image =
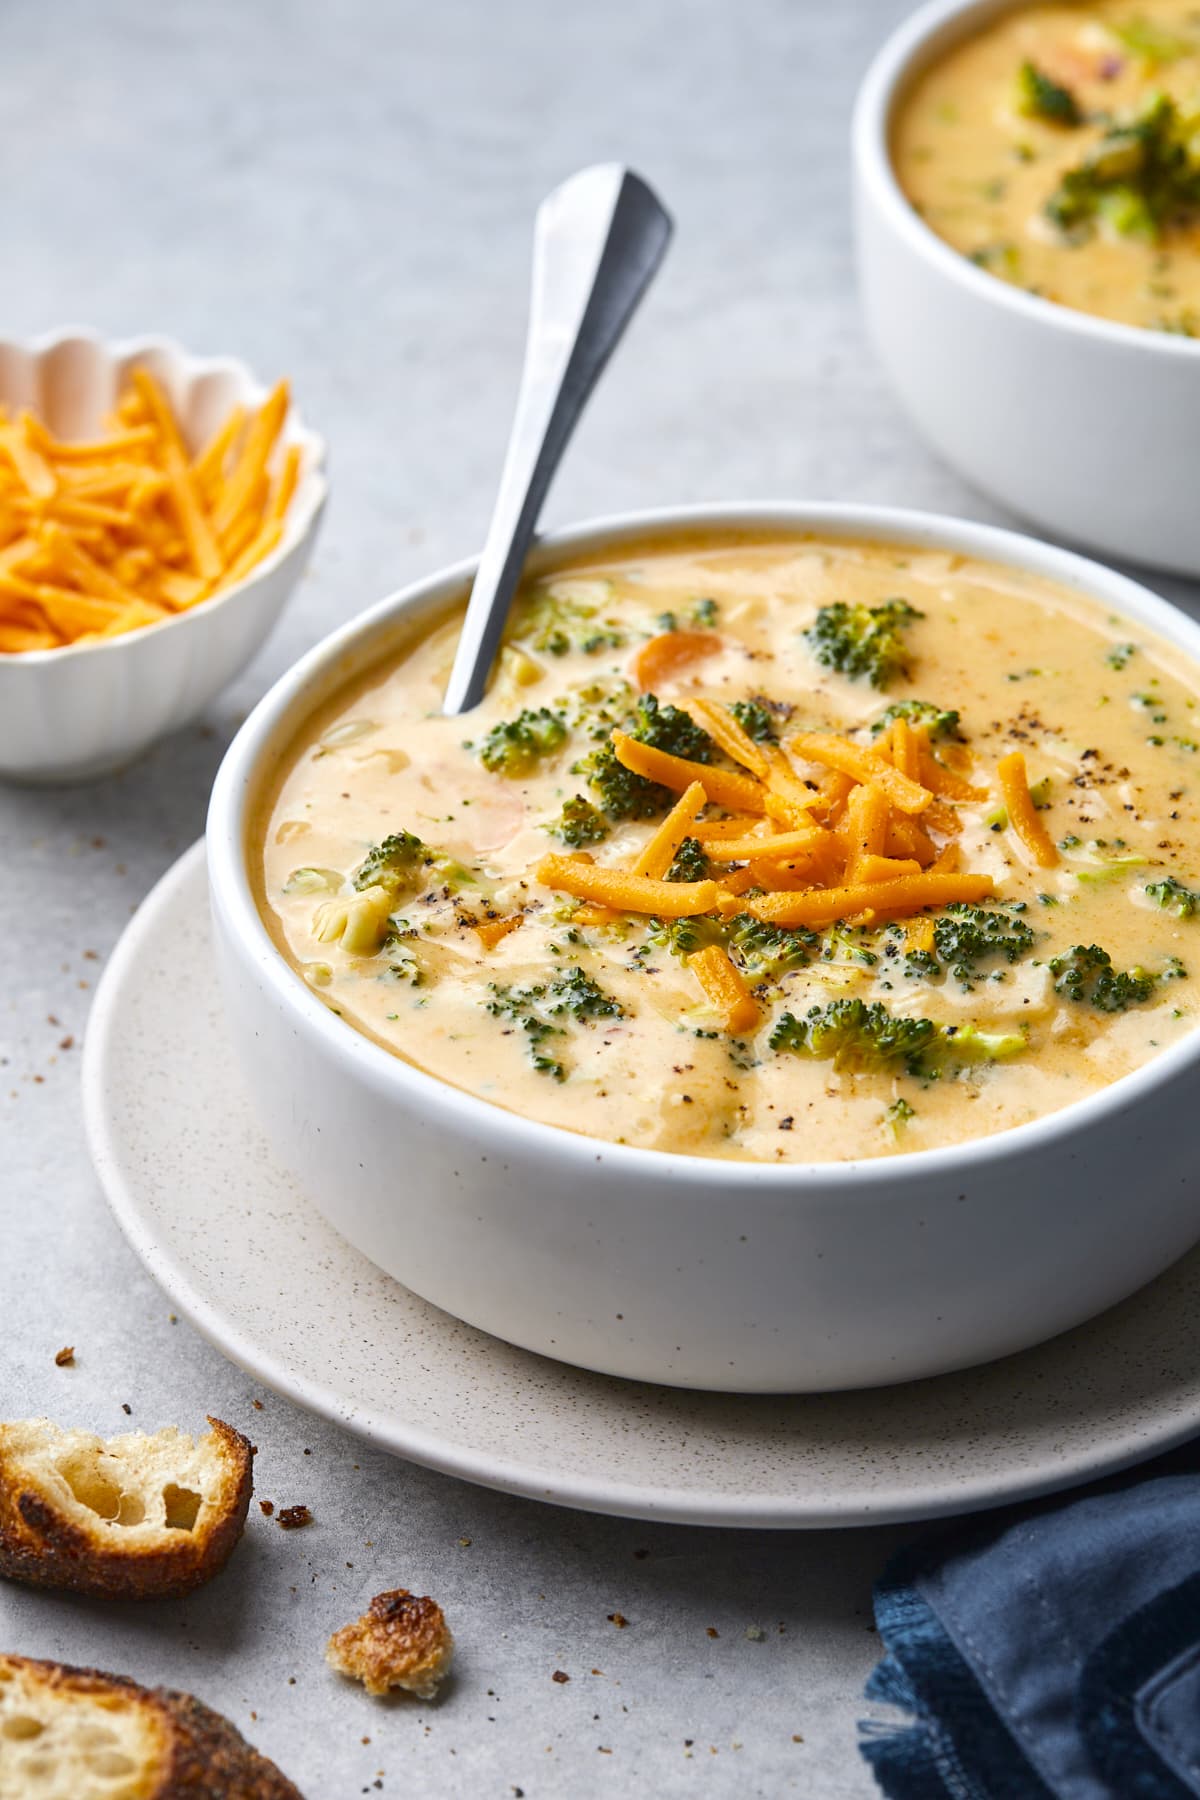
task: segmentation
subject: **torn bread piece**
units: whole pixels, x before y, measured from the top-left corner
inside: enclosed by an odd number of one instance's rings
[[[219,1420],[209,1418],[210,1431],[197,1441],[171,1426],[152,1434],[131,1433],[105,1440],[88,1431],[62,1428],[45,1419],[0,1423],[0,1576],[96,1596],[131,1599],[179,1596],[206,1582],[222,1568],[242,1533],[252,1491],[252,1445],[238,1432]]]
[[[453,1639],[440,1606],[429,1597],[418,1597],[401,1588],[376,1595],[363,1616],[332,1634],[326,1648],[326,1661],[339,1672],[362,1682],[368,1693],[379,1696],[398,1686],[423,1699],[432,1699],[449,1670],[453,1652]]]
[[[304,1800],[298,1789],[224,1718],[187,1694],[164,1689],[147,1690],[126,1677],[0,1653],[0,1800],[214,1800]]]

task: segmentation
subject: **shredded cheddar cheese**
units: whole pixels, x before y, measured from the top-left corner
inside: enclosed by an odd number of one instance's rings
[[[725,770],[671,755],[616,730],[611,739],[622,765],[682,795],[649,836],[628,868],[598,866],[589,854],[545,857],[537,866],[536,879],[585,903],[574,916],[579,923],[611,923],[624,912],[675,919],[713,915],[720,920],[742,911],[776,926],[813,929],[848,922],[872,926],[956,902],[977,903],[993,893],[991,876],[960,870],[958,803],[986,799],[986,792],[933,758],[925,731],[898,717],[877,749],[831,733],[799,733],[787,746],[797,757],[830,771],[818,787],[804,781],[782,748],[755,744],[727,709],[712,699],[696,699],[686,708],[725,754],[749,773]],[[705,944],[685,958],[705,998],[733,1033],[750,1030],[759,1008],[737,967],[720,944]],[[1031,848],[1021,792],[1037,828],[1020,755],[1005,758],[999,769],[1013,824]],[[685,837],[697,841],[717,879],[674,882],[664,879]],[[920,919],[909,931],[914,947],[931,942],[929,921]],[[726,809],[730,816],[705,821],[700,815],[709,804]]]
[[[289,404],[288,385],[280,383],[253,417],[235,406],[201,453],[192,458],[163,387],[147,368],[136,368],[104,437],[65,441],[27,411],[12,419],[0,408],[0,654],[17,654],[114,636],[157,624],[239,583],[279,543],[300,475],[300,448],[277,451]]]

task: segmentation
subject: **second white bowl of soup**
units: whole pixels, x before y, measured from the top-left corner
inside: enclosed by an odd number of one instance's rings
[[[890,379],[921,432],[954,467],[1000,501],[1047,529],[1108,553],[1191,574],[1200,573],[1200,521],[1193,481],[1200,400],[1200,142],[1194,110],[1200,75],[1200,20],[1187,0],[1090,0],[1064,6],[1005,0],[936,0],[905,21],[881,49],[860,90],[853,131],[859,282],[868,329]]]
[[[742,1391],[860,1386],[938,1372],[1019,1349],[1087,1317],[1154,1275],[1200,1235],[1200,1213],[1181,1119],[1200,1050],[1200,629],[1140,587],[1067,553],[983,527],[884,510],[799,506],[687,510],[561,532],[538,546],[488,698],[474,714],[446,720],[439,707],[471,569],[460,566],[385,602],[321,645],[267,695],[234,742],[215,785],[208,833],[214,917],[231,1023],[253,1096],[277,1149],[339,1230],[408,1286],[471,1323],[542,1353],[619,1375]]]

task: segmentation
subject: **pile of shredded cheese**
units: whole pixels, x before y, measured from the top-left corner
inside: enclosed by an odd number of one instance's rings
[[[992,877],[960,870],[958,804],[985,802],[990,794],[933,754],[927,731],[899,716],[872,748],[833,733],[800,732],[783,747],[754,742],[727,708],[711,700],[687,700],[686,709],[739,769],[720,769],[669,754],[618,731],[611,737],[616,756],[626,768],[681,795],[630,867],[598,866],[589,854],[545,856],[535,871],[540,883],[583,901],[577,922],[603,925],[625,912],[671,918],[733,915],[741,910],[775,926],[818,929],[841,922],[868,927],[955,902],[978,903],[993,893]],[[708,1003],[734,1034],[751,1031],[759,1021],[761,1008],[722,945],[712,943],[686,958]],[[997,765],[997,784],[1012,826],[1037,866],[1051,867],[1059,858],[1030,797],[1024,757],[1015,751]],[[713,879],[676,883],[664,879],[680,846],[690,836],[723,872]],[[496,938],[520,924],[520,918],[495,922]],[[711,805],[725,815],[707,822],[700,815]],[[811,780],[799,774],[793,760],[814,770]],[[931,920],[913,926],[917,940]]]
[[[150,370],[137,368],[104,436],[93,441],[61,441],[27,411],[12,419],[0,409],[0,654],[44,650],[141,629],[189,609],[238,583],[278,544],[299,473],[300,449],[289,445],[273,477],[268,469],[290,405],[287,383],[280,383],[252,416],[236,406],[199,456],[191,457],[168,400]]]

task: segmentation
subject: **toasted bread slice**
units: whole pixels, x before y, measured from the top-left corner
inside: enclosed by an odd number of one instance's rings
[[[125,1434],[106,1441],[87,1431],[63,1429],[44,1419],[0,1423],[0,1576],[97,1596],[135,1598],[179,1596],[208,1580],[224,1565],[242,1532],[252,1491],[252,1447],[242,1435],[217,1419],[209,1419],[211,1430],[197,1442],[172,1426],[153,1434]]]
[[[303,1800],[297,1788],[268,1760],[247,1743],[227,1720],[187,1694],[162,1689],[148,1690],[123,1677],[0,1653],[0,1800],[216,1800]]]
[[[339,1672],[361,1681],[370,1695],[382,1695],[399,1686],[424,1699],[431,1699],[449,1671],[453,1650],[453,1639],[440,1606],[429,1597],[416,1597],[403,1588],[375,1595],[364,1616],[333,1633],[326,1647],[326,1661]]]

